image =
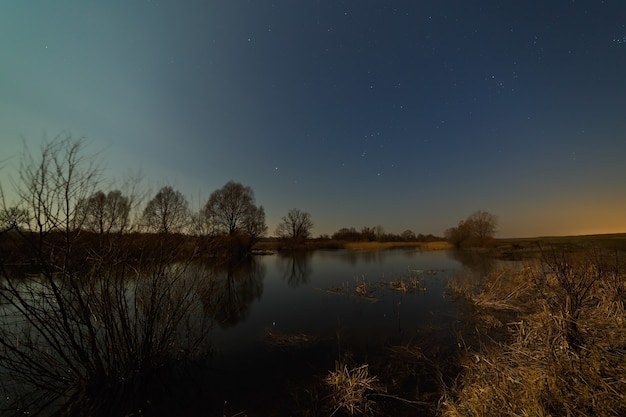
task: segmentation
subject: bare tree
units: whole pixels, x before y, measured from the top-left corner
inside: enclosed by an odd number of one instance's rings
[[[266,232],[264,208],[255,206],[255,199],[253,190],[250,187],[231,181],[212,193],[203,209],[202,215],[213,234],[230,236],[240,233],[248,234],[260,236]]]
[[[412,230],[408,229],[401,233],[401,239],[404,241],[413,241],[417,240],[417,238],[415,234]]]
[[[375,232],[377,242],[378,241],[383,241],[385,234],[384,228],[383,226],[379,224],[380,225],[375,226],[374,230]]]
[[[497,216],[486,211],[479,210],[470,215],[465,223],[469,223],[472,235],[480,243],[484,243],[488,240],[493,238],[495,235],[497,224]]]
[[[282,222],[277,226],[276,233],[279,237],[297,240],[304,240],[310,237],[313,225],[310,214],[295,208],[289,210],[287,215],[282,217]]]
[[[360,240],[367,241],[375,241],[377,237],[375,229],[372,227],[365,226],[361,229],[360,236]]]
[[[448,241],[459,248],[465,246],[483,246],[489,243],[495,235],[497,224],[497,216],[485,211],[477,211],[464,220],[459,222],[457,226],[450,228],[445,231],[445,236]]]
[[[187,200],[180,192],[175,190],[170,186],[166,186],[161,188],[154,198],[149,201],[143,212],[143,219],[149,230],[159,233],[182,233],[188,225],[190,220],[189,206]]]
[[[92,195],[83,203],[82,207],[84,211],[85,225],[85,229],[101,234],[125,231],[128,225],[131,206],[129,198],[122,195],[121,191],[117,190],[113,190],[106,194],[101,190]]]
[[[331,237],[336,240],[353,241],[358,241],[363,239],[362,233],[358,232],[353,226],[349,228],[342,228],[335,232]],[[372,229],[367,228],[367,235],[366,239],[374,240],[376,234],[368,232]]]
[[[84,150],[86,141],[82,139],[74,139],[70,134],[58,136],[42,144],[39,155],[32,154],[25,145],[18,171],[18,178],[15,184],[15,193],[19,200],[13,209],[15,213],[22,213],[22,228],[25,241],[39,257],[46,257],[51,262],[57,263],[57,267],[68,268],[73,247],[79,238],[85,217],[80,209],[82,203],[96,188],[102,175],[95,156],[85,154]]]
[[[81,206],[93,194],[100,180],[100,173],[93,158],[84,155],[82,143],[68,136],[57,138],[43,145],[39,157],[25,151],[16,184],[17,208],[5,211],[11,224],[19,224],[12,239],[3,240],[0,256],[0,394],[3,399],[2,411],[12,414],[63,415],[126,415],[139,414],[138,408],[145,408],[146,401],[138,400],[138,394],[157,371],[175,359],[187,359],[207,351],[210,316],[203,313],[198,291],[205,273],[191,270],[188,263],[176,256],[177,247],[163,245],[160,252],[150,252],[149,262],[144,262],[140,247],[124,247],[124,239],[115,240],[117,244],[100,247],[86,246],[81,231],[87,220]],[[29,265],[27,271],[16,267],[5,255],[5,251],[19,253],[21,263]],[[29,213],[25,221],[15,214]]]
[[[455,227],[448,228],[444,233],[445,238],[452,244],[456,247],[459,248],[464,245],[468,244],[471,237],[471,232],[468,225],[466,225],[466,222],[462,220],[463,221],[459,221],[458,225]]]

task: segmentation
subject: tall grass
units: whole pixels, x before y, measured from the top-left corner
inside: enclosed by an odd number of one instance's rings
[[[464,368],[457,385],[447,391],[443,407],[443,416],[544,416],[553,415],[586,416],[592,415],[611,416],[626,415],[626,312],[626,277],[615,252],[607,253],[597,249],[575,254],[562,251],[544,251],[541,260],[516,271],[497,271],[479,280],[459,279],[451,283],[451,289],[474,303],[481,315],[497,315],[503,310],[515,313],[514,318],[507,323],[508,337],[495,343],[480,343],[475,346],[465,343],[462,361]]]
[[[334,409],[331,416],[342,410],[352,416],[357,414],[364,415],[369,415],[373,414],[376,402],[372,399],[373,395],[381,390],[376,376],[371,375],[367,364],[360,365],[349,369],[345,363],[336,360],[334,371],[330,371],[325,381],[332,390],[331,399]]]

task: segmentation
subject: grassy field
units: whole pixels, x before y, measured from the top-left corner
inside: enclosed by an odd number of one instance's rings
[[[550,237],[516,238],[507,238],[495,239],[490,247],[479,249],[487,252],[496,257],[507,259],[518,259],[541,258],[541,252],[559,250],[575,252],[591,248],[609,250],[626,251],[626,233],[614,234]],[[420,242],[348,242],[344,241],[312,239],[298,244],[291,244],[275,239],[266,239],[256,244],[254,248],[256,252],[271,252],[291,249],[300,250],[333,249],[366,250],[373,251],[404,247],[424,251],[453,249],[452,245],[446,241]]]
[[[601,235],[526,240],[516,239],[508,242],[531,256],[523,261],[521,269],[495,270],[484,276],[460,275],[449,282],[451,292],[465,299],[472,307],[469,331],[459,332],[460,360],[463,370],[452,387],[447,388],[441,414],[447,417],[468,416],[557,416],[621,416],[626,414],[626,277],[624,270],[626,254],[618,249],[624,247],[624,235]],[[542,252],[532,246],[544,247]]]
[[[579,252],[593,248],[598,249],[614,251],[626,251],[626,233],[621,233],[617,234],[586,235],[576,236],[537,237],[531,238],[509,238],[497,239],[492,250],[494,256],[509,259],[539,258],[543,252],[558,250],[556,251]]]

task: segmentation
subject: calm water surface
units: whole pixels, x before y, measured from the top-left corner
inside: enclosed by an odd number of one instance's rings
[[[456,305],[444,298],[448,276],[461,268],[461,264],[444,251],[422,252],[399,249],[373,252],[335,251],[320,251],[293,256],[272,255],[256,257],[258,272],[254,280],[246,285],[261,287],[254,290],[238,288],[245,294],[253,293],[239,318],[214,330],[214,344],[217,358],[248,354],[263,347],[267,332],[307,334],[321,339],[336,338],[338,330],[342,336],[364,339],[387,339],[397,341],[408,339],[415,330],[428,324],[449,322],[456,315]],[[426,291],[412,289],[405,293],[383,283],[402,278],[408,282],[411,277],[418,279]],[[370,298],[358,297],[355,290],[357,279],[368,283]]]
[[[206,282],[195,281],[201,294],[201,303],[194,314],[211,316],[216,324],[208,334],[213,351],[208,358],[189,363],[172,363],[160,372],[154,388],[142,393],[149,401],[138,400],[147,415],[217,415],[221,416],[318,415],[328,415],[328,388],[323,381],[338,360],[350,367],[368,364],[384,386],[394,385],[391,392],[410,398],[426,398],[436,404],[438,386],[433,376],[455,351],[457,342],[454,330],[462,320],[461,307],[445,297],[448,279],[471,263],[469,259],[461,259],[458,253],[442,251],[419,252],[409,248],[381,251],[319,251],[287,255],[279,254],[260,256],[225,267],[189,265],[189,278],[206,277]],[[417,362],[409,363],[394,350],[397,346],[411,346],[410,352],[420,352]],[[392,402],[385,410],[397,415],[415,415],[414,408],[402,413]],[[0,306],[0,310],[8,324],[13,314],[9,306]],[[357,294],[357,286],[367,283],[367,297]],[[408,285],[407,291],[402,291],[391,284],[401,280]]]
[[[334,251],[320,251],[292,256],[278,255],[256,256],[254,267],[242,276],[225,276],[220,278],[228,283],[229,290],[222,291],[232,309],[211,334],[215,351],[209,365],[220,377],[218,397],[248,411],[261,408],[270,398],[285,398],[291,386],[319,380],[334,368],[334,361],[348,355],[357,363],[365,363],[383,355],[387,346],[420,343],[424,334],[441,333],[442,339],[453,343],[452,329],[459,313],[458,306],[444,297],[448,278],[463,266],[447,251],[419,252],[414,250],[396,249],[376,252]],[[295,346],[276,345],[270,335],[305,335],[307,343]],[[420,288],[402,292],[385,284],[402,278],[408,283],[411,278],[419,280]],[[358,297],[354,288],[364,280],[368,283],[369,297]],[[231,412],[240,411],[234,407]]]

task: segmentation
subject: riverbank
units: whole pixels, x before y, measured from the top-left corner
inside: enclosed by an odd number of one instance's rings
[[[459,332],[460,364],[463,370],[453,386],[445,390],[442,413],[445,417],[519,415],[564,415],[577,416],[600,415],[626,415],[626,335],[626,279],[623,255],[615,251],[598,249],[599,242],[608,240],[563,238],[556,242],[559,246],[543,251],[541,260],[526,259],[521,269],[495,270],[484,276],[460,275],[449,282],[450,290],[473,307],[471,326]],[[592,242],[592,249],[583,250],[583,245]]]
[[[618,251],[626,251],[626,233],[617,233],[615,234],[582,235],[576,236],[551,236],[527,238],[504,238],[495,240],[493,247],[489,249],[490,255],[503,259],[517,260],[531,258],[540,259],[545,251],[555,251],[580,252],[590,248]]]

